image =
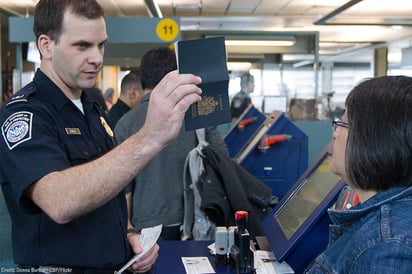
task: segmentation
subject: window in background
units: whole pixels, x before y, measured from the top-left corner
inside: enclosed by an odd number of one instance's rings
[[[388,69],[388,75],[402,75],[412,77],[412,68],[398,68],[394,69]]]

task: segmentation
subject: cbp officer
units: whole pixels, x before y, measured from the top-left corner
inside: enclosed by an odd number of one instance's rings
[[[36,268],[47,269],[43,272],[67,272],[69,268],[71,273],[112,273],[129,260],[134,254],[142,251],[139,234],[127,233],[127,214],[124,188],[145,166],[150,160],[176,137],[181,127],[184,114],[190,105],[200,100],[199,77],[190,74],[180,75],[175,71],[167,74],[152,92],[145,125],[135,134],[115,148],[113,132],[107,122],[107,117],[103,110],[81,90],[94,86],[98,74],[102,66],[105,43],[108,39],[103,11],[95,0],[40,0],[36,6],[34,18],[34,31],[41,56],[41,64],[32,82],[15,94],[0,110],[1,137],[0,146],[0,182],[12,222],[12,241],[14,262],[21,268],[15,272],[37,272]],[[147,272],[157,259],[159,247],[157,244],[128,269],[137,272]]]

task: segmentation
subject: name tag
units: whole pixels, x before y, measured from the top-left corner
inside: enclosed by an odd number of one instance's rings
[[[81,135],[81,132],[79,128],[65,128],[66,134],[69,135]]]

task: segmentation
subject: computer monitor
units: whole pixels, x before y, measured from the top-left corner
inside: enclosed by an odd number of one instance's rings
[[[287,96],[265,96],[263,100],[263,109],[264,113],[269,114],[276,110],[278,111],[287,112]]]
[[[276,258],[280,261],[286,261],[294,270],[297,273],[303,272],[310,262],[324,250],[328,242],[328,235],[329,225],[331,222],[326,210],[334,204],[341,190],[346,184],[340,177],[332,173],[330,166],[331,158],[331,142],[326,147],[290,189],[287,194],[283,197],[273,210],[268,214],[262,223],[262,228]]]
[[[39,51],[35,42],[32,41],[28,43],[23,43],[23,59],[34,63],[40,63],[40,55]]]

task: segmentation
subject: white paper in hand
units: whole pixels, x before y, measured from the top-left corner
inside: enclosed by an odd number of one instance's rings
[[[124,265],[119,271],[118,271],[114,273],[120,274],[123,272],[141,257],[149,250],[155,245],[161,233],[162,228],[162,224],[156,226],[142,229],[141,232],[141,239],[140,237],[141,242],[142,252],[138,254],[137,254]]]

